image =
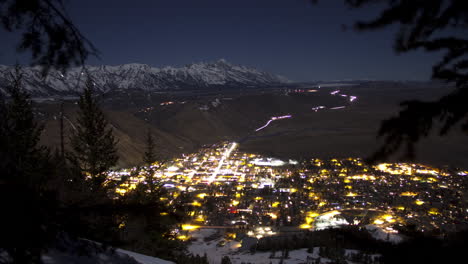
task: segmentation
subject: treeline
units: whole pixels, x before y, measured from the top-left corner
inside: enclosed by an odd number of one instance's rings
[[[174,261],[177,263],[186,264],[207,264],[209,263],[208,260],[206,253],[202,256],[198,255],[198,254],[194,256],[192,255],[178,255]]]
[[[310,232],[300,235],[277,237],[269,237],[260,239],[257,245],[252,247],[251,252],[262,251],[272,251],[270,258],[278,259],[283,259],[286,263],[289,256],[289,251],[306,248],[311,255],[318,249],[319,258],[326,258],[332,260],[332,263],[345,263],[349,261],[359,263],[458,263],[463,257],[468,246],[468,230],[463,230],[442,236],[431,233],[416,232],[410,227],[400,232],[405,234],[405,239],[402,243],[394,244],[377,240],[371,237],[369,233],[357,227],[343,227],[338,229],[332,229]],[[345,249],[353,249],[358,251],[345,254]],[[310,263],[320,263],[320,259],[310,259]],[[277,254],[278,250],[282,254]]]
[[[260,239],[255,247],[255,250],[262,251],[277,251],[286,249],[291,250],[306,248],[310,250],[316,247],[336,247],[351,249],[357,249],[372,253],[378,253],[378,251],[385,243],[374,239],[368,232],[361,230],[357,227],[345,227],[337,229],[330,229],[318,231],[301,233],[301,234],[276,237],[267,237]]]
[[[166,192],[154,180],[150,171],[146,182],[122,197],[116,197],[115,187],[123,182],[107,181],[106,172],[117,163],[116,147],[118,143],[94,93],[94,83],[90,78],[78,102],[79,108],[74,128],[70,134],[63,130],[63,108],[59,116],[61,125],[60,136],[62,143],[59,149],[50,149],[40,144],[40,137],[43,127],[35,117],[33,104],[27,91],[22,88],[22,78],[21,71],[18,67],[8,87],[4,87],[8,96],[0,95],[0,204],[2,211],[0,219],[0,263],[41,263],[41,258],[48,250],[60,248],[63,240],[76,240],[89,239],[108,245],[117,246],[151,255],[174,260],[183,257],[184,245],[177,241],[168,231],[176,225],[183,217],[183,208],[172,207],[161,202],[160,197]],[[148,131],[148,142],[144,160],[141,164],[149,165],[157,159],[154,153],[155,146],[150,131]],[[67,149],[63,141],[67,136],[70,143]]]

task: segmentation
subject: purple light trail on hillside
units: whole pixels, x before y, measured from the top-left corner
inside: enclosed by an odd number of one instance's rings
[[[344,106],[341,106],[337,107],[329,108],[332,110],[342,109],[346,107]]]
[[[285,116],[272,117],[265,125],[255,130],[257,132],[265,128],[273,121],[281,119],[291,118],[293,116],[289,115],[285,115]]]

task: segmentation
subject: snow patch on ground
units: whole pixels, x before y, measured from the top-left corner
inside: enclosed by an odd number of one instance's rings
[[[213,236],[219,231],[215,229],[202,229],[190,233],[195,240],[188,247],[188,251],[194,255],[198,255],[202,256],[206,254],[210,264],[220,264],[223,256],[228,256],[233,264],[249,263],[262,264],[268,264],[270,263],[275,264],[279,263],[282,255],[282,251],[276,251],[274,254],[274,258],[269,258],[272,256],[272,252],[256,252],[254,255],[247,251],[240,251],[241,243],[237,241],[228,240],[228,241],[223,238],[219,238],[209,241],[204,242],[204,238]],[[291,250],[289,253],[289,258],[283,260],[283,263],[293,264],[306,263],[307,257],[311,257],[315,259],[319,258],[318,251],[319,253],[319,248],[314,248],[313,253],[308,253],[307,249]],[[320,263],[326,263],[331,261],[330,259],[322,258]]]
[[[396,233],[388,233],[386,232],[381,228],[375,225],[366,225],[366,230],[371,234],[373,238],[395,244],[397,244],[403,241],[403,240],[402,236]]]

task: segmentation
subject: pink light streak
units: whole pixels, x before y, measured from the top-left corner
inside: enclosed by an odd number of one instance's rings
[[[286,115],[284,116],[272,117],[265,125],[255,130],[257,132],[269,126],[272,121],[283,119],[289,118],[293,117],[290,115]]]

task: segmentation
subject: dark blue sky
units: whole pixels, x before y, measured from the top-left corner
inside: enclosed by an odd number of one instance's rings
[[[158,67],[170,65],[177,66],[203,61],[212,61],[223,58],[232,63],[251,66],[285,76],[296,81],[351,79],[366,78],[384,80],[426,80],[430,78],[431,67],[437,59],[435,55],[422,52],[396,55],[392,48],[395,28],[391,28],[381,31],[359,33],[352,30],[342,31],[342,24],[351,25],[357,19],[370,18],[377,14],[380,9],[376,6],[359,10],[350,10],[344,5],[342,0],[322,0],[319,5],[310,5],[307,0],[206,0],[84,0],[72,1],[65,1],[69,15],[78,27],[95,45],[101,52],[101,59],[90,58],[87,64],[98,65],[104,64],[111,65],[130,63],[143,63]],[[27,56],[14,53],[14,47],[17,36],[1,31],[0,56],[0,64],[28,63]]]

